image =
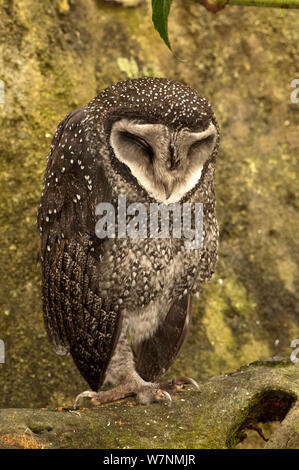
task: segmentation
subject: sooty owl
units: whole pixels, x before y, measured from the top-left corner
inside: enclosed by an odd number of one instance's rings
[[[70,352],[76,365],[92,390],[81,393],[77,398],[90,397],[94,403],[103,403],[131,395],[136,395],[140,403],[148,403],[161,399],[170,399],[169,392],[174,391],[184,382],[198,384],[185,376],[169,382],[159,381],[177,357],[185,338],[190,320],[191,297],[213,274],[217,256],[218,228],[215,211],[214,173],[219,142],[219,130],[213,111],[208,101],[186,85],[165,79],[144,77],[120,82],[102,91],[87,105],[70,113],[58,126],[50,148],[38,216],[38,225],[41,237],[40,258],[42,265],[44,318],[48,335],[57,353],[61,355]],[[190,204],[191,219],[196,203],[202,206],[202,242],[196,249],[186,248],[186,235],[176,236],[170,230],[167,236],[126,236],[117,232],[120,219],[119,195],[126,196],[126,207],[137,202],[148,210],[154,205],[166,207]],[[109,203],[115,210],[115,232],[112,236],[100,237],[96,234],[97,208],[100,203]],[[125,215],[126,223],[133,220],[132,212]],[[170,227],[177,219],[170,213]],[[181,211],[180,226],[184,223]]]

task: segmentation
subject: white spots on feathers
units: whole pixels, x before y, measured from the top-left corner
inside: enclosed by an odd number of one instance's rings
[[[181,83],[162,78],[144,77],[143,78],[128,80],[119,82],[104,90],[90,102],[86,109],[86,122],[92,121],[97,113],[101,113],[100,119],[104,122],[107,114],[114,112],[119,115],[137,112],[143,117],[150,119],[165,121],[166,120],[172,124],[176,125],[195,126],[203,120],[209,120],[213,115],[212,109],[206,98],[200,96],[196,91]]]
[[[107,132],[106,127],[107,119],[128,115],[154,122],[159,121],[176,128],[204,126],[214,117],[210,104],[194,90],[183,84],[159,78],[144,77],[118,83],[104,90],[85,107],[83,112],[71,116],[65,128],[60,127],[55,136],[56,142],[51,145],[45,182],[45,190],[42,199],[42,214],[40,231],[44,226],[44,233],[48,232],[53,220],[60,222],[60,216],[55,218],[55,200],[57,200],[57,211],[61,210],[61,194],[77,206],[75,212],[79,215],[81,208],[81,201],[85,200],[87,191],[98,191],[99,185],[96,178],[99,160],[102,159],[106,177],[112,185],[117,181],[116,188],[119,192],[121,177],[115,180],[107,144]],[[186,295],[200,271],[204,281],[212,259],[206,252],[201,271],[199,265],[201,261],[185,256],[182,252],[180,266],[185,263],[185,268],[177,274],[175,289],[172,294],[169,285],[169,267],[174,270],[181,247],[177,247],[175,252],[163,242],[154,246],[148,243],[133,252],[137,263],[131,269],[129,273],[118,269],[132,250],[126,239],[123,246],[118,243],[113,250],[113,259],[107,267],[107,275],[114,286],[120,285],[119,297],[113,304],[116,309],[126,309],[131,296],[136,292],[138,304],[144,307],[157,298],[157,291],[165,299]],[[207,213],[207,238],[210,244],[213,234],[208,228],[217,224],[212,206]],[[210,194],[210,187],[208,183],[201,188],[201,195],[211,204],[215,196]],[[157,282],[153,284],[153,271]],[[94,247],[90,245],[89,250],[94,252]],[[50,203],[52,213],[48,212]],[[51,249],[46,241],[47,250]],[[210,251],[213,258],[213,246]],[[65,194],[60,190],[65,187]],[[59,133],[62,137],[58,143]],[[62,232],[61,239],[65,238]],[[47,226],[44,222],[50,222]]]

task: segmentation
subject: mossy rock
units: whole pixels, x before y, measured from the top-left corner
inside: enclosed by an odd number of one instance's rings
[[[201,385],[201,393],[183,390],[174,395],[172,405],[161,403],[146,406],[138,405],[130,398],[117,403],[102,405],[99,409],[59,410],[0,409],[0,448],[66,448],[137,449],[146,448],[173,449],[214,448],[218,449],[233,448],[246,437],[247,429],[255,429],[266,439],[261,429],[263,423],[277,421],[277,426],[274,434],[265,447],[273,448],[278,441],[278,445],[290,438],[289,448],[299,448],[298,417],[299,375],[299,367],[284,361],[279,368],[253,364],[234,373],[213,378]],[[258,447],[264,447],[266,443],[259,437]]]

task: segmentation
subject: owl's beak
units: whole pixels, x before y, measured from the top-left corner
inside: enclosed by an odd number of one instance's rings
[[[170,199],[169,198],[173,191],[174,183],[172,180],[171,182],[165,183],[163,183],[164,191],[165,191],[165,195],[166,199]]]

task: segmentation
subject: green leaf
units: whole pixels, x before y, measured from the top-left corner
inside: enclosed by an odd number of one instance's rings
[[[161,37],[169,49],[172,50],[169,39],[168,34],[168,18],[172,2],[172,0],[152,0],[152,20],[155,28],[159,33]]]

